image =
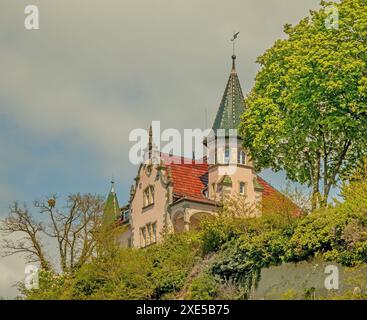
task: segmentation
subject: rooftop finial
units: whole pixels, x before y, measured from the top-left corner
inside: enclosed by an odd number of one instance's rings
[[[236,72],[236,70],[235,65],[236,55],[232,55],[232,72]]]
[[[232,72],[235,71],[235,61],[236,57],[235,52],[235,41],[237,38],[240,32],[234,32],[233,37],[231,40],[233,44],[233,48],[232,61]]]
[[[112,174],[111,179],[111,192],[114,192],[114,178]]]

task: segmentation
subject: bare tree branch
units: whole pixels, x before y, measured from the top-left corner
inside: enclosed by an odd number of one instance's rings
[[[69,272],[81,266],[91,258],[94,252],[95,246],[94,232],[100,223],[104,203],[101,197],[89,194],[84,195],[76,194],[68,196],[65,207],[61,209],[56,209],[57,198],[55,194],[47,200],[34,202],[34,207],[40,214],[44,215],[47,222],[44,224],[34,219],[25,205],[21,208],[17,201],[10,207],[9,216],[4,220],[0,229],[5,235],[9,236],[17,234],[23,237],[16,241],[5,238],[2,242],[3,254],[5,256],[13,255],[18,253],[25,254],[28,262],[39,262],[44,269],[51,269],[51,263],[46,257],[43,240],[50,238],[55,240],[57,245],[61,270],[64,272]]]

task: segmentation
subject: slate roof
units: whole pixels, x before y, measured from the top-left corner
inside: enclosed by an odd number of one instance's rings
[[[103,212],[103,224],[106,225],[112,223],[118,218],[120,217],[120,212],[121,212],[116,194],[114,188],[114,183],[112,180],[111,184],[111,188],[106,200]]]
[[[242,114],[245,111],[244,98],[238,77],[236,70],[235,63],[236,56],[234,54],[232,57],[232,68],[225,90],[212,128],[215,132],[219,129],[225,129],[227,135],[229,129],[238,129],[241,119]]]

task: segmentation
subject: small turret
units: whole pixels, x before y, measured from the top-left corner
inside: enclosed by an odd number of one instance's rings
[[[112,223],[118,219],[120,215],[120,209],[116,193],[115,192],[114,186],[114,182],[112,179],[111,184],[111,188],[106,200],[103,212],[103,225],[107,225]]]
[[[230,129],[238,129],[241,119],[240,118],[245,110],[244,99],[243,93],[240,84],[237,73],[235,64],[236,56],[232,54],[232,68],[221,102],[214,122],[213,127],[214,133],[219,129],[224,129],[227,135]]]

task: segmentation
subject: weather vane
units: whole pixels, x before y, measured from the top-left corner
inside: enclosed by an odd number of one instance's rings
[[[235,40],[237,39],[238,35],[240,32],[234,32],[233,37],[231,40],[233,44],[233,55],[235,55]]]

